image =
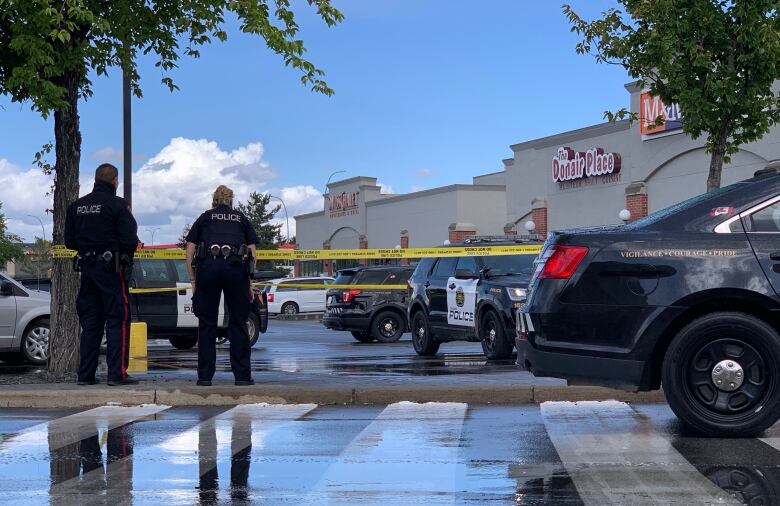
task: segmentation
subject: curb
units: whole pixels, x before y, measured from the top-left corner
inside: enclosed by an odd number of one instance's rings
[[[514,386],[509,388],[471,387],[456,389],[449,387],[412,387],[407,386],[357,387],[346,386],[328,387],[316,387],[300,385],[259,384],[251,387],[216,386],[210,387],[183,386],[152,388],[81,387],[77,388],[67,385],[26,385],[4,390],[0,395],[0,408],[84,408],[114,403],[126,405],[159,404],[174,406],[228,406],[251,403],[341,405],[383,405],[402,401],[419,402],[458,402],[474,404],[535,404],[550,401],[614,400],[628,402],[655,403],[666,401],[661,391],[633,393],[599,387],[543,385]]]

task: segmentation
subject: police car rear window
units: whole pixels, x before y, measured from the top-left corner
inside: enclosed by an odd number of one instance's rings
[[[524,274],[530,275],[532,273],[533,265],[536,255],[532,254],[525,254],[523,255],[489,256],[483,258],[484,267],[489,268],[488,275],[501,275]]]
[[[383,269],[381,270],[371,270],[361,271],[358,275],[356,281],[357,284],[382,284],[389,275],[389,271]]]
[[[333,284],[338,285],[344,285],[352,283],[355,276],[355,272],[350,271],[348,272],[339,273],[335,279]]]

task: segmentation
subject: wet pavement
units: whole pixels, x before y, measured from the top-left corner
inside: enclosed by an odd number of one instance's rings
[[[4,504],[281,504],[553,504],[577,505],[636,504],[780,504],[780,427],[775,427],[759,439],[703,439],[684,433],[666,406],[605,402],[550,402],[535,406],[493,406],[452,403],[397,403],[386,406],[350,407],[251,404],[229,408],[135,407],[105,406],[81,412],[4,409],[0,413],[0,500]]]
[[[514,358],[502,361],[486,361],[479,343],[455,342],[442,344],[439,355],[432,357],[418,357],[413,349],[410,334],[404,334],[397,343],[359,343],[347,332],[327,330],[317,321],[289,321],[271,320],[268,332],[262,335],[252,350],[252,368],[255,373],[275,373],[286,376],[290,374],[347,378],[365,378],[369,380],[416,381],[421,377],[452,377],[463,376],[463,383],[472,382],[475,375],[484,376],[476,381],[497,381],[501,378],[515,377],[528,374],[518,370],[514,363]],[[167,340],[149,338],[148,350],[149,377],[190,378],[197,367],[197,349],[181,350],[173,348]],[[35,382],[35,376],[41,376],[44,368],[0,362],[0,383]],[[228,346],[218,346],[217,379],[230,378]],[[105,362],[101,359],[98,376],[105,376]],[[448,378],[441,381],[460,381]]]
[[[262,335],[252,350],[252,370],[259,372],[287,372],[319,374],[335,374],[347,376],[421,376],[490,374],[504,372],[518,372],[513,359],[489,363],[485,358],[479,343],[456,342],[446,343],[441,346],[441,351],[436,357],[418,357],[413,349],[410,334],[404,334],[401,340],[395,343],[359,343],[347,332],[326,329],[317,321],[287,321],[271,320],[268,333]],[[149,349],[151,371],[173,370],[177,368],[195,369],[197,364],[197,350],[176,350],[164,341],[153,341]],[[217,365],[218,370],[230,371],[229,360],[224,346]]]

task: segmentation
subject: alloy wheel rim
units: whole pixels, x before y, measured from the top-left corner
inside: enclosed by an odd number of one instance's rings
[[[35,327],[28,332],[25,338],[25,348],[29,356],[37,360],[46,360],[48,357],[50,330],[44,327]]]
[[[493,349],[495,345],[497,332],[496,325],[494,321],[490,321],[487,325],[487,330],[488,330],[485,341],[489,348]]]

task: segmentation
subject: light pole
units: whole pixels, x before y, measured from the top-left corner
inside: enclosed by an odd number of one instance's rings
[[[269,194],[269,198],[271,198],[279,200],[282,204],[285,213],[286,221],[286,228],[287,242],[290,243],[289,217],[287,211],[285,203],[280,197],[274,196]]]
[[[27,216],[30,217],[32,217],[38,220],[41,226],[42,232],[42,238],[45,243],[46,239],[45,234],[45,229],[42,220],[37,216],[28,214]]]
[[[156,231],[160,229],[160,227],[155,227],[153,228],[147,228],[146,231],[151,233],[151,244],[153,247],[154,243],[154,235]]]
[[[348,171],[344,170],[337,170],[339,171],[335,171],[330,174],[327,180],[325,189],[325,193],[329,193],[329,191],[327,187],[330,182],[332,177],[337,174],[341,173],[345,173]]]

